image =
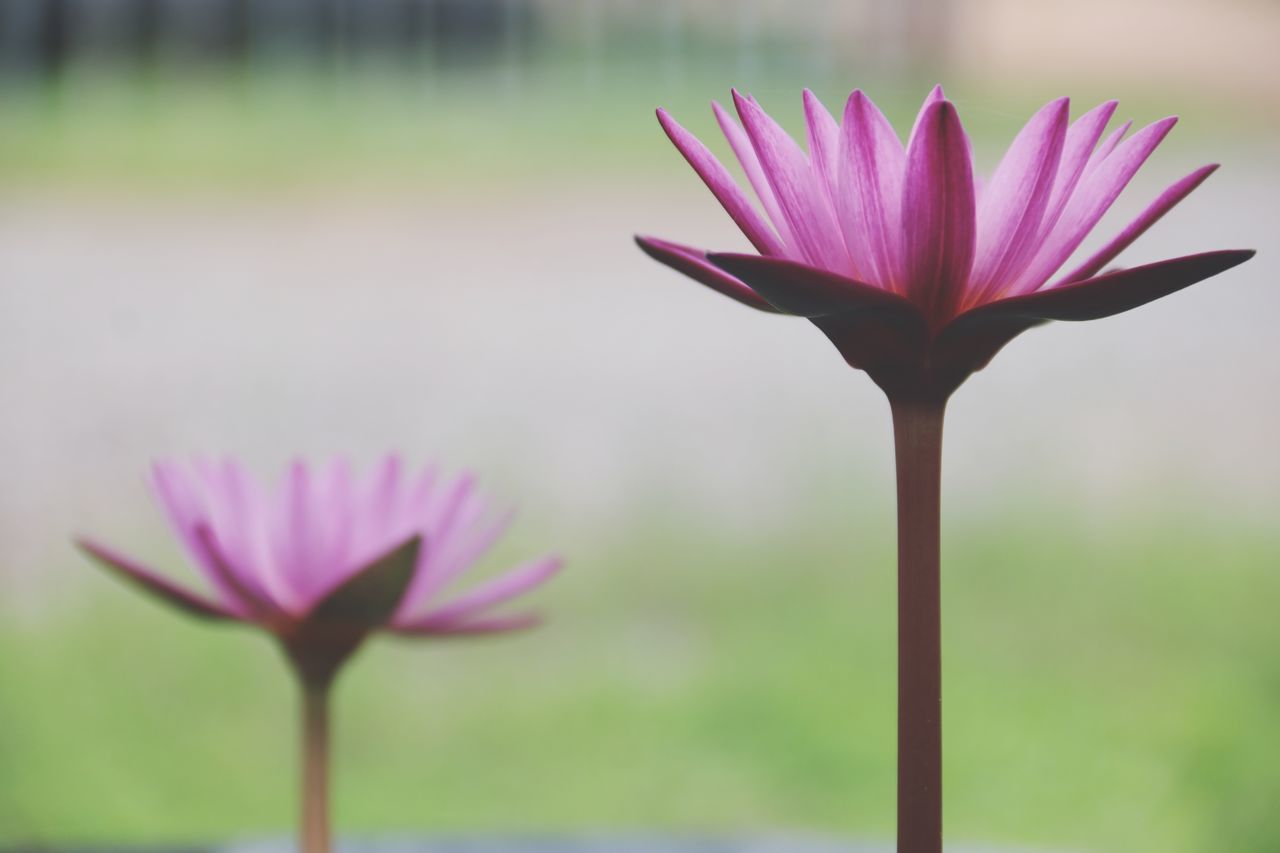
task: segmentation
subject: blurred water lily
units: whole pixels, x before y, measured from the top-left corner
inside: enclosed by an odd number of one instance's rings
[[[328,849],[327,788],[327,696],[337,670],[371,633],[381,631],[413,637],[498,633],[528,627],[538,620],[532,612],[494,613],[495,609],[540,585],[562,568],[557,556],[536,558],[454,596],[444,595],[497,541],[511,521],[511,513],[495,513],[478,491],[472,473],[446,477],[434,467],[409,472],[400,458],[391,454],[362,478],[342,459],[322,466],[295,461],[273,489],[235,461],[157,462],[150,484],[178,540],[212,590],[207,594],[189,590],[149,566],[95,540],[81,537],[76,544],[98,563],[179,610],[205,619],[246,623],[266,630],[279,640],[304,689],[304,850]]]

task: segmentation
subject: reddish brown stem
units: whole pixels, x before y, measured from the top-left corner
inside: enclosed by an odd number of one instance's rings
[[[898,853],[942,853],[941,615],[940,610],[940,488],[942,433],[946,399],[891,399],[896,450],[898,531]]]
[[[331,679],[301,677],[302,743],[302,770],[300,844],[300,853],[329,853],[331,845],[329,815],[329,700]]]

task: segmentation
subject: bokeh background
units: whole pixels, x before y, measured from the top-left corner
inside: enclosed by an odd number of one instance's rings
[[[1110,96],[1139,123],[1176,111],[1183,119],[1099,230],[1112,232],[1165,185],[1206,161],[1225,167],[1124,256],[1128,263],[1210,248],[1257,247],[1253,263],[1142,310],[1094,324],[1061,324],[1025,334],[960,391],[950,409],[944,492],[947,825],[955,839],[1084,851],[1280,851],[1280,451],[1280,268],[1274,254],[1280,201],[1280,6],[1267,0],[909,0],[362,0],[0,0],[0,844],[155,843],[285,834],[293,820],[294,695],[274,652],[260,636],[186,623],[98,573],[68,546],[72,531],[91,531],[188,575],[142,482],[151,457],[195,452],[240,454],[270,472],[298,453],[369,460],[388,448],[481,470],[492,492],[522,507],[518,524],[487,570],[532,551],[563,550],[571,567],[538,597],[550,623],[525,637],[424,647],[376,641],[339,685],[336,818],[346,833],[628,830],[722,833],[787,830],[860,838],[891,836],[894,792],[894,601],[891,437],[886,404],[809,326],[747,311],[646,260],[630,242],[635,231],[723,249],[746,244],[659,130],[651,111],[662,104],[724,154],[707,102],[740,85],[797,132],[804,85],[837,110],[851,88],[865,87],[902,129],[931,84],[946,83],[988,169],[1035,106],[1069,93],[1078,112]]]

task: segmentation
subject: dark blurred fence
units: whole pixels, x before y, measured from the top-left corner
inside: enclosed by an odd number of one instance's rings
[[[602,67],[629,62],[646,63],[670,77],[697,63],[718,70],[731,67],[741,81],[770,62],[794,65],[818,73],[838,66],[901,74],[922,68],[937,69],[947,53],[953,0],[805,0],[800,5],[791,0],[0,0],[0,76],[9,80],[44,80],[74,66],[110,66],[144,71],[284,63],[301,63],[449,68],[497,65],[514,69],[548,56],[581,64],[591,80]]]
[[[539,30],[539,12],[533,0],[0,0],[0,52],[4,74],[38,78],[56,75],[69,64],[83,61],[147,67],[171,60],[179,64],[235,64],[250,57],[329,60],[337,55],[411,60],[426,56],[443,65],[485,61],[500,55],[519,58],[532,48]]]

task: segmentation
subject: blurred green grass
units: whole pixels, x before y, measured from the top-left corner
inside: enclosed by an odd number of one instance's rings
[[[344,831],[621,828],[741,831],[779,826],[887,838],[892,830],[894,778],[894,595],[892,526],[880,511],[843,517],[834,509],[750,535],[661,515],[570,548],[571,566],[538,601],[553,617],[544,628],[522,637],[418,646],[380,639],[348,671],[337,693],[337,818]],[[950,837],[1101,851],[1260,851],[1280,848],[1280,748],[1273,732],[1280,709],[1280,667],[1274,609],[1280,590],[1280,531],[1261,524],[1191,515],[1158,518],[1141,510],[1105,521],[1027,500],[1009,514],[948,524],[945,540],[947,815]],[[0,840],[10,843],[93,841],[162,842],[288,831],[292,815],[294,697],[273,649],[248,631],[205,629],[164,611],[86,567],[85,595],[37,620],[0,620]]]
[[[713,71],[701,65],[674,76],[613,60],[597,81],[560,66],[531,71],[442,77],[364,72],[306,74],[285,70],[203,75],[89,70],[68,74],[50,86],[10,87],[0,100],[0,182],[9,190],[229,191],[245,194],[334,186],[442,192],[486,193],[550,181],[626,181],[676,173],[674,156],[652,116],[655,107],[664,106],[709,141],[719,136],[707,105],[713,97],[725,103],[734,84],[754,92],[778,119],[803,140],[800,90],[810,85],[837,111],[852,87],[864,86],[904,134],[932,80],[883,80],[832,70],[814,78],[792,69],[744,74],[729,63]],[[1174,112],[1184,116],[1183,125],[1170,141],[1171,147],[1213,145],[1213,157],[1241,147],[1265,148],[1275,137],[1274,117],[1210,93],[1145,89],[1126,82],[1109,89],[960,79],[948,83],[972,135],[986,141],[979,153],[986,169],[1036,108],[1058,94],[1072,94],[1077,113],[1107,98],[1122,98],[1120,115],[1144,123]]]

